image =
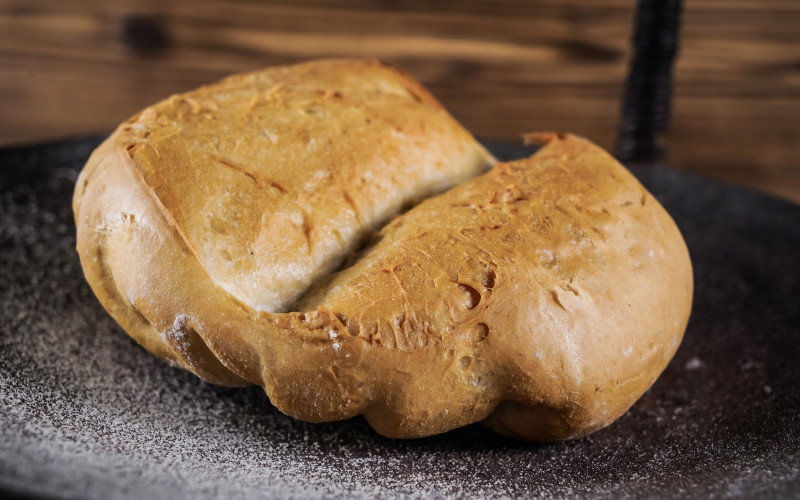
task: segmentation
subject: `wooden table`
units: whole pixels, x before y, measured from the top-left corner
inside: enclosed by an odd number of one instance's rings
[[[345,1],[157,0],[0,0],[0,146],[108,131],[137,110],[172,93],[187,90],[231,73],[316,57],[337,56],[378,57],[415,74],[477,136],[511,140],[530,130],[573,130],[611,149],[616,135],[623,82],[627,70],[634,2],[621,0],[551,0]],[[681,52],[676,71],[675,103],[670,136],[670,162],[694,172],[718,177],[800,201],[800,2],[793,0],[693,0],[686,2]]]

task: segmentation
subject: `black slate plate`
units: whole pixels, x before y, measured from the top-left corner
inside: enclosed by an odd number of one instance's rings
[[[75,176],[99,138],[0,151],[0,469],[0,493],[28,496],[97,498],[406,497],[704,497],[708,496],[793,497],[800,493],[800,206],[661,168],[637,168],[634,172],[672,213],[686,238],[695,266],[696,292],[692,317],[681,350],[655,385],[621,420],[589,437],[561,444],[541,445],[506,440],[476,425],[427,439],[394,442],[376,435],[362,419],[318,425],[295,421],[272,408],[259,388],[229,389],[213,387],[150,356],[127,337],[104,312],[83,279],[76,253],[70,201]],[[501,144],[489,144],[503,158],[525,155],[524,148]]]

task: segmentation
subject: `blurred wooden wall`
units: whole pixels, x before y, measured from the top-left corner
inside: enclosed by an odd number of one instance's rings
[[[416,76],[477,136],[515,140],[523,130],[574,130],[612,149],[616,135],[621,93],[627,68],[635,2],[623,0],[299,0],[295,1],[221,0],[0,0],[0,145],[19,144],[109,131],[119,122],[150,103],[232,73],[322,56],[370,56],[396,64]],[[747,184],[800,202],[800,0],[689,0],[685,2],[684,26],[670,139],[670,160],[682,168]]]

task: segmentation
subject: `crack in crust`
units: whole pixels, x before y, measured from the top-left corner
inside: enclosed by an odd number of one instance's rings
[[[692,292],[691,265],[681,235],[665,211],[623,167],[597,146],[569,134],[539,134],[547,144],[532,158],[503,164],[476,178],[491,158],[420,86],[401,73],[371,62],[323,61],[233,77],[144,111],[126,123],[94,153],[78,181],[74,202],[80,258],[90,285],[109,312],[142,346],[217,384],[259,383],[279,410],[308,421],[330,421],[362,414],[378,432],[391,437],[421,437],[479,421],[501,433],[527,439],[564,439],[589,433],[615,420],[651,385],[677,349],[688,318]],[[246,133],[231,143],[212,142],[207,151],[211,164],[228,166],[214,170],[198,156],[181,157],[208,139],[192,120],[225,121],[224,110],[238,103],[250,110],[250,127],[266,116],[273,125],[258,150],[258,163],[229,159],[253,150]],[[298,98],[304,110],[313,103],[319,113],[342,117],[335,130],[304,130],[294,143],[276,125]],[[370,246],[346,268],[328,276],[373,229],[414,199],[425,199],[383,226]],[[344,124],[380,126],[368,147],[357,134],[338,135]],[[250,187],[261,178],[275,179],[276,198]],[[323,144],[344,144],[343,149],[324,152],[306,147],[315,136]],[[288,149],[274,152],[275,170],[257,171],[277,143]],[[304,295],[296,310],[285,313],[259,303],[287,304]],[[295,289],[287,298],[277,299],[258,287]],[[290,160],[306,169],[288,178],[282,165]],[[313,162],[341,165],[335,172],[315,169]],[[404,128],[402,140],[383,132],[382,120],[389,131]],[[142,141],[147,133],[151,148],[127,148]],[[255,289],[247,289],[236,276],[248,276]],[[408,113],[394,116],[398,98]],[[318,120],[302,112],[291,120]],[[243,184],[240,173],[253,177]]]

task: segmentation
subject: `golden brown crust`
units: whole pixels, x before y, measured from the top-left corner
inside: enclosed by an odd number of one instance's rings
[[[613,422],[652,384],[676,350],[688,319],[692,292],[691,264],[679,231],[664,210],[626,170],[597,146],[569,134],[542,137],[548,143],[532,158],[504,164],[473,180],[493,160],[420,86],[401,73],[377,64],[353,61],[322,61],[231,78],[154,106],[120,127],[93,155],[77,184],[74,202],[80,258],[90,285],[112,316],[144,347],[218,384],[261,384],[279,410],[309,421],[329,421],[363,414],[377,431],[391,437],[425,436],[481,420],[500,433],[527,439],[550,440],[580,436]],[[386,225],[359,259],[342,272],[327,276],[362,241],[404,205],[463,182],[460,186],[428,199]],[[316,109],[326,117],[323,123],[303,116],[302,109]],[[331,145],[323,151],[307,149],[309,139]],[[265,143],[254,134],[270,126]],[[277,312],[300,300],[294,312]],[[257,106],[238,119],[251,101]]]
[[[297,65],[230,77],[219,83],[170,98],[142,112],[121,126],[110,139],[132,159],[131,165],[151,189],[185,237],[203,266],[218,284],[251,307],[272,312],[287,310],[314,281],[332,270],[369,234],[404,205],[468,179],[491,165],[491,157],[417,83],[397,71],[375,63],[333,60]]]

